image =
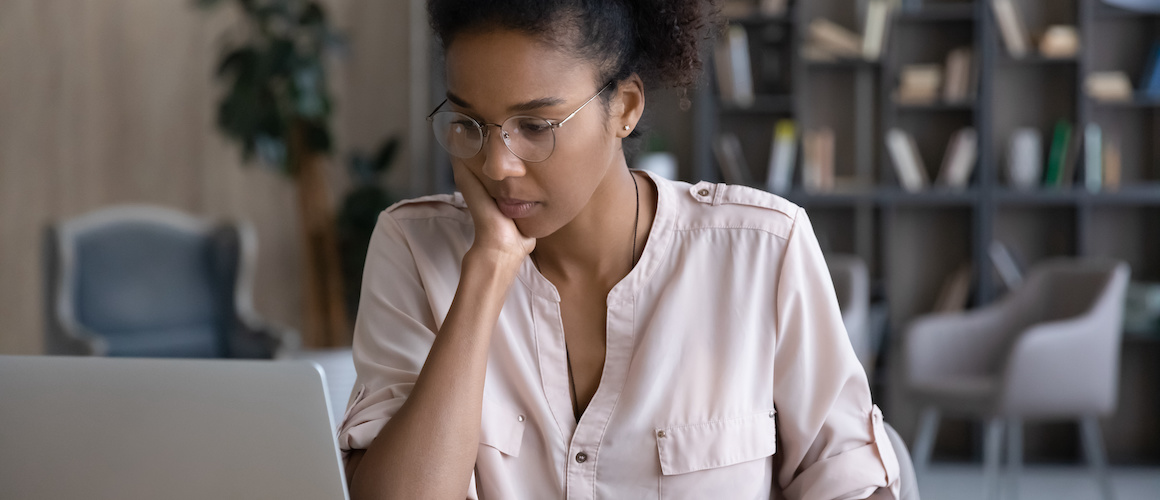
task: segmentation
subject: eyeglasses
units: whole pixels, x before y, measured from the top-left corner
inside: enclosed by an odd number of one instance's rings
[[[555,147],[555,129],[561,127],[614,82],[609,82],[578,108],[562,120],[555,122],[539,117],[520,115],[509,117],[501,124],[481,123],[462,113],[451,111],[438,111],[447,101],[446,99],[427,117],[438,143],[450,154],[458,158],[472,158],[482,150],[490,126],[499,127],[504,144],[512,154],[527,162],[542,162],[550,157]]]

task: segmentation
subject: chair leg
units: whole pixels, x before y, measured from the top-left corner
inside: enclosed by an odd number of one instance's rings
[[[918,431],[913,450],[912,459],[917,475],[921,478],[930,462],[934,445],[937,437],[940,415],[939,409],[933,406],[928,406],[922,410]]]
[[[1114,494],[1108,476],[1106,454],[1098,421],[1094,415],[1081,418],[1080,427],[1084,453],[1087,461],[1095,475],[1103,496],[1104,500],[1114,500]]]
[[[984,447],[984,498],[994,500],[999,499],[1000,487],[1000,465],[1004,423],[1003,419],[995,417],[986,421],[986,433]]]
[[[1019,481],[1021,473],[1023,454],[1023,447],[1022,424],[1021,419],[1015,417],[1007,419],[1007,485],[1010,500],[1017,500],[1019,496]]]

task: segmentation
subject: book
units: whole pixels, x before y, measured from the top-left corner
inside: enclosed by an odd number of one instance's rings
[[[1043,166],[1042,153],[1042,138],[1039,130],[1032,128],[1021,128],[1015,130],[1011,136],[1007,161],[1007,175],[1009,184],[1017,189],[1032,189],[1038,186],[1042,177]]]
[[[1085,93],[1091,98],[1102,101],[1124,101],[1132,99],[1132,87],[1127,74],[1122,71],[1091,72],[1084,80]]]
[[[744,108],[752,106],[755,100],[754,86],[750,61],[750,55],[747,32],[743,26],[734,24],[729,26],[725,33],[723,43],[718,44],[718,49],[716,53],[719,84],[723,101]]]
[[[935,302],[934,312],[954,312],[966,310],[969,299],[973,269],[969,263],[964,263],[946,278]]]
[[[1117,138],[1109,135],[1105,139],[1103,146],[1103,158],[1102,156],[1103,176],[1102,182],[1104,190],[1114,191],[1119,188],[1121,177],[1121,155],[1119,142]]]
[[[811,192],[827,192],[834,190],[835,180],[834,154],[835,140],[833,130],[827,127],[820,128],[806,131],[803,135],[803,188]]]
[[[862,39],[856,34],[836,23],[825,18],[816,18],[808,24],[808,30],[810,41],[818,47],[839,57],[854,58],[862,58]]]
[[[952,50],[947,54],[945,76],[943,86],[943,100],[947,102],[959,102],[969,100],[971,96],[972,64],[973,54],[971,47],[961,47]]]
[[[1079,49],[1079,36],[1076,27],[1072,25],[1053,25],[1048,27],[1040,40],[1039,47],[1039,51],[1042,56],[1049,58],[1071,58],[1077,56]]]
[[[1021,58],[1027,55],[1030,44],[1030,38],[1023,22],[1019,14],[1011,0],[992,0],[991,5],[1005,46],[1008,52],[1012,57]]]
[[[937,101],[942,84],[943,72],[942,67],[937,64],[913,64],[903,66],[900,75],[900,84],[896,98],[900,104],[927,104]]]
[[[1044,180],[1044,185],[1048,187],[1060,187],[1064,175],[1065,161],[1071,139],[1072,127],[1070,123],[1064,120],[1060,120],[1055,123],[1050,149],[1048,155],[1048,159],[1046,172]]]
[[[862,57],[867,60],[878,60],[884,47],[888,29],[891,6],[890,0],[869,0],[866,9],[865,22],[863,31],[862,48]]]
[[[956,189],[966,188],[969,183],[970,176],[975,166],[977,158],[977,135],[974,127],[965,127],[952,134],[947,147],[936,183],[940,185]]]
[[[771,17],[785,14],[787,9],[788,0],[761,0],[759,6],[759,11],[762,15]]]
[[[1063,165],[1062,174],[1057,187],[1069,188],[1073,185],[1079,161],[1080,151],[1082,141],[1078,129],[1073,129],[1071,135],[1072,136],[1065,153]]]
[[[902,129],[892,128],[887,132],[886,143],[900,183],[903,188],[911,193],[923,190],[929,182],[925,168],[913,137]]]
[[[1022,267],[1018,262],[1008,247],[997,240],[992,240],[989,246],[988,255],[1006,288],[1009,290],[1014,290],[1021,286],[1023,281],[1023,274]]]
[[[789,191],[792,186],[793,174],[796,159],[797,145],[797,135],[795,122],[790,119],[782,119],[775,124],[771,148],[767,182],[767,189],[774,193],[784,193]]]
[[[1086,125],[1084,136],[1084,184],[1086,189],[1090,192],[1097,192],[1101,190],[1102,178],[1102,131],[1099,125],[1093,122]]]
[[[714,142],[714,152],[723,177],[726,183],[741,185],[751,185],[747,163],[744,157],[740,140],[737,135],[730,132],[722,132]]]

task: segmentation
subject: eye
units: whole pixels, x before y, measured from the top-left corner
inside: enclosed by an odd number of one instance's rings
[[[530,118],[518,120],[518,128],[520,133],[525,135],[532,136],[546,134],[551,129],[551,125],[546,120]]]

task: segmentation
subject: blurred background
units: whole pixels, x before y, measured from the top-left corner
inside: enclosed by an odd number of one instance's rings
[[[732,0],[720,2],[729,23],[709,51],[701,86],[650,93],[640,142],[631,146],[630,164],[676,180],[728,182],[773,192],[807,208],[828,259],[853,346],[867,371],[877,402],[909,445],[930,498],[976,498],[1008,467],[1025,494],[1043,498],[1097,498],[1114,488],[1121,498],[1148,498],[1160,479],[1160,164],[1160,0]],[[399,199],[454,190],[446,155],[433,144],[425,117],[444,95],[440,53],[428,30],[424,0],[0,0],[0,353],[202,357],[314,357],[349,375],[349,345],[365,248],[378,211]],[[1048,475],[1011,466],[1055,466]]]

